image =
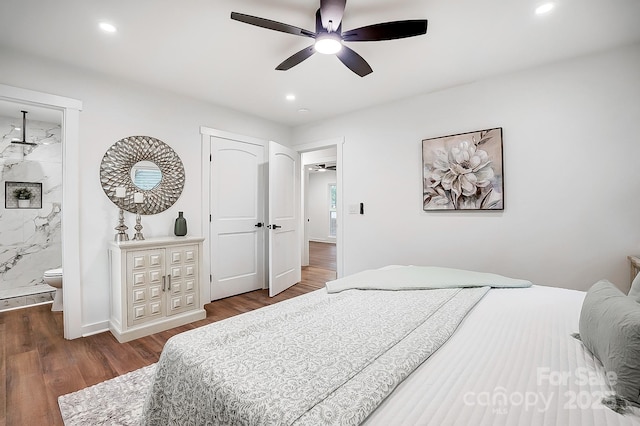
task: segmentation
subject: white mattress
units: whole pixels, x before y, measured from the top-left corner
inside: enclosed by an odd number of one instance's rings
[[[640,415],[636,408],[632,414],[620,415],[600,404],[602,394],[611,390],[605,379],[603,366],[570,334],[578,332],[578,323],[584,292],[554,288],[536,286],[523,289],[492,289],[464,320],[455,334],[443,346],[404,381],[396,389],[366,421],[367,425],[559,425],[565,426],[640,425]]]

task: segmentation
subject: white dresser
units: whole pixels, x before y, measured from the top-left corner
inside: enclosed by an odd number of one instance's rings
[[[181,237],[162,237],[140,241],[112,242],[109,249],[110,277],[111,286],[110,297],[110,315],[109,328],[120,343],[125,342],[205,318],[206,314],[200,294],[202,244],[203,238]]]

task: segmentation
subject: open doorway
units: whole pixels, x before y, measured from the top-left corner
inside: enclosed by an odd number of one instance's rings
[[[89,327],[83,327],[82,320],[82,294],[80,286],[81,281],[79,223],[79,171],[81,164],[79,160],[79,114],[82,108],[82,102],[78,100],[64,97],[0,84],[0,101],[12,102],[17,104],[40,108],[56,110],[62,113],[60,136],[62,147],[62,204],[64,208],[61,212],[62,267],[64,272],[64,285],[62,289],[64,294],[64,338],[69,339],[74,339],[96,331]]]
[[[303,266],[332,271],[337,278],[338,209],[338,186],[337,149],[335,145],[302,153],[304,195],[303,202],[304,233],[303,250]]]
[[[296,165],[286,170],[297,170],[296,176],[298,180],[295,186],[289,185],[274,185],[278,187],[293,189],[293,197],[268,196],[264,189],[264,183],[257,182],[256,191],[251,191],[257,201],[248,203],[252,206],[259,206],[262,199],[277,199],[293,200],[295,212],[289,215],[298,223],[295,239],[295,248],[291,250],[280,250],[289,254],[298,253],[296,270],[302,275],[300,268],[314,268],[309,266],[309,241],[305,191],[308,187],[309,167],[334,168],[335,175],[332,208],[333,212],[331,229],[335,236],[329,249],[329,269],[317,268],[319,276],[326,277],[328,271],[333,277],[342,277],[342,249],[341,245],[343,229],[341,225],[342,197],[342,179],[341,172],[344,138],[336,138],[293,147],[299,155]],[[249,265],[251,271],[257,271],[273,258],[267,254],[261,255],[252,249],[233,250],[223,249],[217,245],[215,235],[221,229],[215,220],[221,215],[214,209],[220,209],[223,204],[217,195],[215,183],[236,180],[233,175],[241,172],[239,165],[222,159],[216,149],[215,140],[221,139],[229,143],[233,141],[244,144],[254,145],[263,150],[266,141],[234,134],[219,130],[201,127],[203,146],[203,170],[210,171],[203,174],[203,199],[210,201],[203,204],[204,227],[209,229],[210,235],[203,248],[204,269],[210,271],[210,279],[212,286],[202,293],[204,300],[212,300],[229,296],[229,294],[217,295],[215,287],[218,280],[236,276],[243,279],[251,275],[240,271],[230,271],[229,267],[235,267],[239,262],[222,261],[220,254],[232,254],[240,252],[246,254],[258,254],[239,266]],[[261,235],[274,230],[265,225],[278,225],[278,229],[283,226],[277,218],[273,219],[263,206],[258,209],[259,216],[249,217],[244,214],[243,218],[248,219],[248,230],[243,231],[243,235]],[[252,175],[266,178],[264,165],[269,163],[268,172],[274,171],[274,161],[259,160],[258,172]],[[215,170],[222,170],[219,165],[216,169],[212,164],[226,164],[225,169],[232,175],[223,177],[210,174]],[[227,197],[234,201],[234,205],[238,205],[237,192],[235,188]],[[264,279],[256,278],[257,287],[267,288]],[[265,246],[257,237],[250,240],[251,244],[256,243],[258,248]],[[229,151],[236,155],[240,152],[237,146]],[[218,268],[222,264],[228,270],[222,271]],[[230,215],[229,211],[225,210],[226,214]]]
[[[46,271],[62,267],[62,240],[61,219],[64,208],[62,204],[62,112],[54,109],[0,100],[0,128],[4,137],[0,146],[0,191],[2,195],[3,213],[0,217],[0,238],[3,244],[3,254],[0,260],[0,311],[53,302],[57,290],[45,282]],[[61,310],[61,304],[55,310]]]

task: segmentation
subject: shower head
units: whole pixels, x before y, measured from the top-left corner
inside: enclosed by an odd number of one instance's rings
[[[22,140],[12,141],[10,142],[14,144],[29,145],[33,146],[38,145],[35,143],[26,141],[26,117],[27,111],[21,111],[23,115],[22,136]]]

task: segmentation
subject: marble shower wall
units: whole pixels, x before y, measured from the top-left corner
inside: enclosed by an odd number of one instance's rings
[[[22,132],[16,129],[22,127],[22,118],[0,117],[0,201],[2,205],[0,209],[0,299],[35,293],[51,288],[44,285],[43,274],[46,270],[60,267],[62,260],[61,233],[62,171],[61,124],[27,120],[26,142],[37,142],[36,146],[12,144],[13,139],[22,139]],[[7,209],[5,203],[6,198],[5,189],[6,181],[17,182],[33,182],[42,183],[42,209]]]

